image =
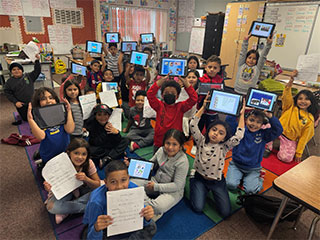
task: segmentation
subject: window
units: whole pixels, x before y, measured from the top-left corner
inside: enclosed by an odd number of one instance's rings
[[[123,7],[113,6],[109,6],[109,10],[108,14],[110,18],[109,20],[110,24],[110,32],[120,32],[123,39],[127,41],[131,40],[136,41],[140,38],[140,33],[154,33],[156,38],[157,42],[167,42],[167,27],[168,15],[167,11],[163,10],[159,10],[144,8]]]
[[[54,9],[54,18],[55,24],[61,24],[72,25],[72,27],[83,27],[83,12],[81,8],[77,9],[71,9],[73,10],[67,9]]]

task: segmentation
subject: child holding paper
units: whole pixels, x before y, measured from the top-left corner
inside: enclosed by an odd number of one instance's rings
[[[146,86],[147,87],[150,80],[150,73],[148,69],[138,65],[135,66],[132,79],[129,75],[130,69],[130,65],[128,65],[126,71],[125,70],[126,85],[130,86],[129,87],[129,107],[133,107],[135,104],[135,95],[138,90],[146,90]],[[147,74],[146,79],[145,76],[145,71]]]
[[[124,189],[133,188],[138,186],[129,181],[128,169],[124,162],[119,160],[113,160],[106,166],[105,170],[105,174],[104,185],[94,190],[91,194],[90,199],[87,205],[84,216],[83,221],[84,224],[87,224],[87,231],[84,231],[87,239],[107,239],[107,229],[109,225],[113,224],[113,220],[112,216],[108,215],[106,207],[107,206],[106,193],[108,191],[116,191]],[[139,216],[144,217],[144,225],[143,229],[137,231],[119,235],[115,236],[120,239],[124,238],[131,239],[152,239],[156,232],[156,226],[152,219],[154,215],[154,209],[150,206],[145,206],[141,211]],[[84,236],[81,237],[85,238]]]
[[[103,82],[113,82],[114,80],[114,74],[112,70],[110,69],[105,69],[103,72]],[[98,100],[99,98],[99,93],[103,91],[102,84],[102,82],[98,84],[96,88],[96,93]],[[119,85],[116,93],[116,96],[119,101],[120,97],[120,88]]]
[[[27,121],[27,115],[28,105],[32,98],[34,91],[34,83],[38,77],[41,71],[41,66],[39,61],[40,57],[37,53],[33,72],[23,74],[24,71],[23,66],[17,62],[10,64],[9,68],[11,76],[5,84],[4,88],[4,92],[9,101],[13,103],[18,111],[20,116],[23,121]],[[13,125],[17,125],[21,124],[21,120],[12,123]]]
[[[98,104],[93,111],[93,115],[85,122],[85,127],[89,134],[89,140],[91,157],[95,164],[102,168],[106,165],[113,159],[118,159],[123,158],[124,152],[128,145],[128,139],[121,137],[120,131],[113,126],[109,121],[111,115],[113,110],[105,104]]]
[[[100,179],[93,161],[89,159],[89,145],[84,139],[76,138],[69,143],[66,151],[74,166],[77,172],[76,176],[75,176],[77,180],[83,181],[84,185],[80,186],[80,187],[59,200],[52,194],[51,189],[51,185],[46,181],[43,183],[45,188],[49,193],[48,198],[45,203],[47,209],[50,213],[55,214],[55,219],[57,224],[61,223],[69,214],[83,213],[89,198],[91,190],[96,188],[100,186]]]
[[[154,130],[150,123],[150,118],[144,118],[143,113],[144,101],[147,93],[143,90],[137,90],[135,97],[135,106],[130,109],[129,121],[128,122],[127,127],[123,129],[123,133],[129,132],[126,137],[130,140],[130,151],[132,152],[137,149],[151,145],[153,144]]]

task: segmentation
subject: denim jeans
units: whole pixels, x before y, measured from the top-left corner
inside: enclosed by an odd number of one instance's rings
[[[198,212],[202,212],[206,201],[206,197],[209,191],[212,191],[216,207],[217,210],[222,217],[226,217],[230,215],[231,211],[231,205],[227,188],[224,176],[222,174],[222,178],[220,181],[214,180],[207,180],[203,178],[200,174],[196,172],[195,177],[190,179],[190,197],[191,205],[194,211]]]
[[[70,214],[83,213],[85,210],[88,201],[90,197],[90,192],[87,193],[83,195],[78,198],[74,199],[73,194],[72,192],[67,195],[59,200],[56,199],[54,195],[48,200],[47,206],[47,208],[49,204],[51,205],[53,201],[53,207],[50,209],[47,210],[52,214]]]
[[[236,190],[238,186],[240,183],[241,179],[243,179],[243,183],[244,191],[248,194],[254,194],[258,192],[262,189],[263,184],[263,180],[260,176],[260,172],[261,168],[249,169],[244,169],[237,167],[233,161],[232,160],[229,164],[226,180],[228,189],[232,190]]]

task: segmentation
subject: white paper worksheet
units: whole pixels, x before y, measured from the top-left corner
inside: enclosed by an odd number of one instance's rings
[[[55,197],[59,200],[68,194],[82,185],[84,182],[77,180],[75,176],[77,172],[70,159],[67,153],[61,153],[47,162],[45,166],[42,171],[42,175],[45,180],[51,185],[51,189]]]
[[[96,101],[96,97],[95,93],[90,94],[84,95],[79,96],[79,101],[82,109],[83,115],[83,119],[86,120],[90,115],[93,109],[97,104]]]
[[[107,197],[107,214],[113,218],[114,220],[112,224],[108,226],[107,231],[107,237],[120,234],[134,231],[139,230],[143,228],[143,217],[140,217],[140,212],[144,207],[144,187],[139,187],[135,188],[127,189],[115,191],[109,191],[106,193]]]
[[[320,54],[312,54],[308,55],[301,55],[299,56],[296,69],[298,70],[298,74],[295,80],[306,81],[314,81],[316,82],[318,77],[318,73],[320,69]]]
[[[108,105],[108,107],[113,108],[111,107],[116,107],[118,106],[118,102],[114,91],[106,91],[104,92],[100,92],[99,95],[101,102],[102,103]]]
[[[122,111],[124,111],[120,108],[115,108],[112,113],[108,121],[114,126],[112,127],[114,127],[120,131],[122,131]]]
[[[156,113],[154,109],[151,108],[153,107],[151,107],[147,98],[148,97],[145,97],[144,102],[143,117],[146,118],[156,118]]]

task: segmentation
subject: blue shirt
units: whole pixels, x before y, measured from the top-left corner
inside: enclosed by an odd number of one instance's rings
[[[269,118],[269,123],[271,124],[271,128],[257,130],[256,132],[250,132],[246,126],[244,136],[238,145],[233,148],[232,153],[232,160],[238,168],[248,169],[261,168],[261,163],[263,155],[265,148],[265,144],[276,139],[276,138],[280,136],[283,130],[282,126],[280,122],[276,117]],[[235,130],[238,125],[237,120],[236,122],[236,117],[231,116],[227,116],[226,121],[230,126],[234,135]]]
[[[107,211],[106,208],[107,204],[106,202],[106,198],[107,186],[103,185],[91,192],[90,199],[87,204],[84,216],[83,221],[84,224],[88,224],[88,230],[87,239],[102,239],[103,237],[103,230],[96,232],[94,226],[97,220],[98,216],[103,215],[107,215]],[[129,182],[128,188],[133,188],[138,187],[137,185],[131,182]],[[146,223],[145,219],[144,218],[144,223]]]

